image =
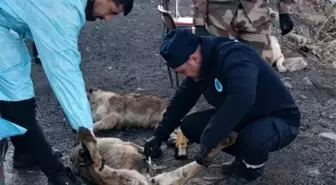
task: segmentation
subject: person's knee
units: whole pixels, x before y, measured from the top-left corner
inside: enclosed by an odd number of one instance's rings
[[[297,137],[298,133],[298,128],[289,125],[283,120],[279,118],[273,118],[267,123],[268,127],[259,127],[249,128],[249,130],[245,130],[245,132],[241,134],[241,137],[239,137],[239,143],[241,150],[248,152],[251,151],[263,151],[272,152],[280,150],[288,145]]]

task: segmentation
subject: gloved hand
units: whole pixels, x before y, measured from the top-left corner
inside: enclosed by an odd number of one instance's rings
[[[160,148],[162,141],[158,137],[154,136],[150,137],[146,142],[144,148],[145,155],[148,160],[149,155],[152,159],[152,157],[156,157],[160,155],[161,154],[160,152]]]
[[[210,151],[210,149],[206,146],[204,144],[200,144],[199,152],[198,153],[195,158],[195,160],[197,163],[206,167],[208,167],[210,163],[211,162],[206,160],[206,159]]]
[[[210,34],[209,33],[204,25],[202,26],[195,26],[195,33],[198,35],[206,36]]]
[[[280,14],[279,17],[280,26],[282,33],[280,34],[285,35],[289,33],[289,32],[293,30],[294,24],[289,14]]]
[[[79,151],[79,155],[82,159],[81,163],[79,165],[83,167],[87,167],[92,165],[93,163],[91,156],[85,144],[81,143],[82,148]]]

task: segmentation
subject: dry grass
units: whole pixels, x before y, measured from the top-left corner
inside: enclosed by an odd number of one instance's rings
[[[329,0],[298,0],[294,8],[294,13],[293,17],[295,20],[295,28],[293,32],[294,33],[307,37],[308,41],[305,45],[305,49],[309,51],[312,54],[319,58],[320,62],[336,65],[336,26],[336,4],[331,4]],[[302,50],[302,45],[298,45]]]

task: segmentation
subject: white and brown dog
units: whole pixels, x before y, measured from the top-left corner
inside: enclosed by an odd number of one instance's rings
[[[93,114],[94,123],[93,132],[113,129],[130,128],[155,128],[161,120],[164,113],[169,103],[169,100],[146,94],[136,93],[118,93],[106,91],[96,88],[88,90],[88,96]],[[185,159],[187,156],[187,149],[188,139],[183,134],[179,127],[169,136],[168,145],[175,145],[175,157],[178,159]],[[190,112],[191,114],[194,110],[193,108]]]
[[[183,185],[192,178],[197,176],[201,169],[200,165],[194,161],[183,166],[175,170],[169,172],[165,172],[151,177],[146,171],[148,167],[145,161],[145,157],[143,153],[143,148],[131,142],[124,142],[115,138],[96,138],[87,128],[79,128],[77,138],[77,142],[74,149],[71,154],[70,158],[72,170],[78,175],[98,185]],[[230,132],[229,136],[223,139],[217,147],[211,151],[207,157],[207,161],[211,161],[222,149],[231,145],[236,141],[237,133],[233,132]]]

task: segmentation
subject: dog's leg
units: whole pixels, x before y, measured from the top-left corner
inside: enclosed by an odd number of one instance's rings
[[[277,68],[279,72],[285,72],[288,70],[284,67],[283,62],[284,64],[284,57],[282,53],[280,57],[281,58],[279,58],[275,61],[276,63]]]
[[[175,148],[175,158],[178,159],[186,159],[188,154],[188,139],[184,136],[183,132],[179,129],[176,137]]]
[[[94,124],[93,131],[95,132],[103,130],[107,130],[115,128],[119,122],[120,122],[121,118],[118,114],[114,113],[112,113],[106,117],[95,123]]]
[[[106,106],[102,104],[103,105],[99,105],[96,110],[94,116],[93,114],[93,118],[94,122],[97,122],[101,120],[102,119],[102,115],[107,115],[107,111]]]
[[[190,179],[194,177],[199,173],[201,169],[201,165],[194,161],[179,168],[170,172],[160,174],[154,177],[149,180],[154,184],[166,184],[183,185]],[[207,157],[207,161],[211,161],[217,154],[221,152],[222,149],[230,146],[235,143],[235,142],[237,138],[237,133],[235,132],[230,132],[228,136],[221,140],[221,142],[209,153]]]
[[[132,146],[136,148],[139,153],[144,154],[144,147],[142,147],[134,143],[130,142],[124,142],[127,144]]]
[[[283,66],[284,61],[284,56],[281,50],[281,48],[278,40],[275,36],[271,35],[270,38],[271,45],[272,51],[273,61],[275,61],[276,66],[279,72],[284,72],[288,70]]]

